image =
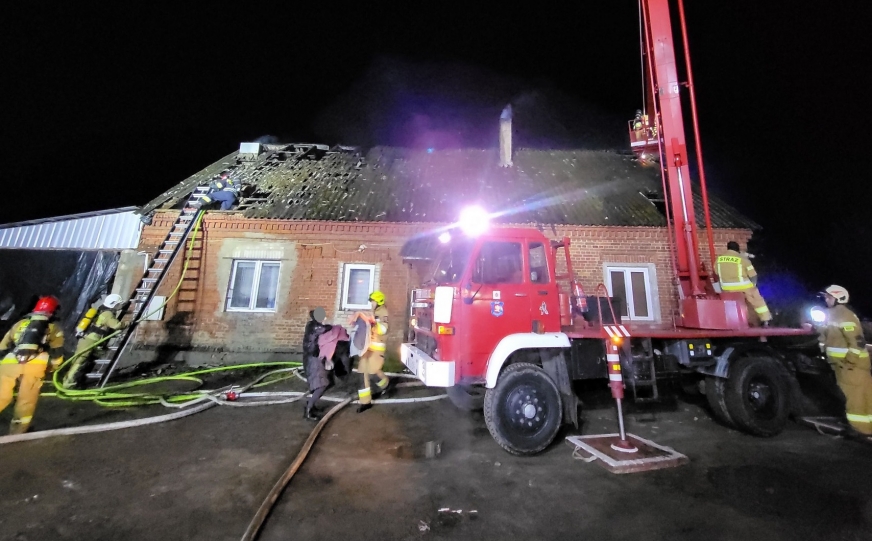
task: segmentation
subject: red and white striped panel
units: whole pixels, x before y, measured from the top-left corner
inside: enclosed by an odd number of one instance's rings
[[[610,338],[614,339],[616,338],[620,339],[627,338],[631,336],[628,330],[622,325],[604,325],[603,327],[606,332]]]

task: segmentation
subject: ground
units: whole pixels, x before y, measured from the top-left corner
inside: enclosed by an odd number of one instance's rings
[[[359,416],[350,406],[331,419],[304,465],[281,497],[262,531],[261,540],[316,540],[569,539],[770,540],[813,539],[866,540],[872,537],[872,472],[867,444],[827,437],[793,423],[778,437],[759,440],[713,423],[702,405],[683,399],[667,406],[628,414],[628,430],[689,455],[691,463],[674,469],[618,476],[572,457],[572,450],[562,439],[576,430],[567,429],[545,453],[528,459],[508,455],[492,441],[481,415],[458,411],[446,400],[406,405],[379,405]],[[159,425],[0,446],[0,540],[86,539],[91,540],[239,539],[269,489],[297,454],[313,425],[303,419],[301,403],[253,408],[217,407],[191,417]],[[41,429],[164,413],[160,407],[114,412],[46,397],[37,414]],[[588,434],[614,431],[614,406],[607,400],[588,401],[580,432]],[[429,441],[441,442],[441,454],[429,459],[424,449]],[[432,391],[402,388],[397,397],[420,396]]]

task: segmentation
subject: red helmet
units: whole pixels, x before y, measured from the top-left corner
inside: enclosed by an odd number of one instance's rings
[[[33,311],[34,313],[38,313],[48,315],[53,315],[57,309],[59,305],[59,301],[56,297],[52,296],[47,296],[45,297],[41,297],[37,302]]]

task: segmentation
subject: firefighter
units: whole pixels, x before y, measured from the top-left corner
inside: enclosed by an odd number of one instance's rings
[[[28,430],[37,404],[42,383],[48,369],[55,370],[63,363],[63,331],[53,320],[60,303],[53,295],[38,299],[32,313],[16,323],[6,334],[0,342],[0,352],[6,353],[0,361],[0,413],[12,402],[16,382],[20,380],[14,413],[10,428],[10,434],[22,434]]]
[[[858,318],[846,305],[849,295],[846,289],[837,285],[830,285],[823,293],[828,307],[825,325],[821,330],[820,341],[829,363],[835,372],[836,380],[846,399],[846,417],[851,426],[858,432],[867,436],[872,435],[872,374],[870,374],[870,356],[867,350],[862,327]]]
[[[757,288],[757,275],[753,266],[747,257],[739,252],[740,248],[737,242],[731,240],[727,245],[727,251],[719,255],[717,259],[717,273],[719,277],[722,291],[729,292],[743,292],[747,306],[754,311],[764,327],[768,327],[772,317],[767,305]]]
[[[78,342],[73,361],[63,380],[63,387],[70,389],[78,387],[81,383],[83,372],[94,352],[94,346],[109,334],[114,331],[126,328],[126,324],[120,322],[116,313],[123,305],[121,296],[117,294],[111,294],[106,297],[96,315],[90,322],[83,332]]]
[[[641,110],[636,110],[633,122],[633,130],[638,133],[642,132],[645,126],[645,123],[643,118],[643,114]]]
[[[385,295],[380,291],[375,291],[368,297],[372,308],[372,312],[358,312],[350,319],[351,324],[359,318],[368,322],[370,326],[370,341],[368,349],[360,359],[358,368],[363,378],[363,388],[358,391],[359,406],[356,412],[360,413],[371,408],[372,393],[370,379],[373,374],[379,378],[376,384],[377,395],[383,395],[388,392],[390,383],[389,379],[382,370],[386,348],[385,337],[388,330],[388,312],[385,306]]]
[[[202,196],[200,201],[197,207],[204,207],[216,202],[220,202],[220,211],[229,210],[237,201],[241,186],[230,177],[228,173],[222,173],[219,178],[210,183],[210,190],[208,194]]]

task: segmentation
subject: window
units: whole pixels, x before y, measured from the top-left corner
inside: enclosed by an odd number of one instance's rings
[[[451,243],[448,247],[447,251],[443,256],[435,270],[433,279],[438,284],[452,284],[456,283],[461,279],[469,258],[472,248],[472,243],[468,238]]]
[[[523,283],[522,251],[521,244],[517,242],[484,242],[481,247],[472,278],[473,282],[481,284],[514,283]]]
[[[343,272],[342,309],[370,309],[369,296],[374,289],[375,265],[351,264],[345,264]]]
[[[549,283],[549,276],[545,246],[539,242],[531,242],[528,247],[529,251],[530,281],[535,284],[545,284]]]
[[[275,312],[276,302],[280,266],[280,262],[270,261],[234,260],[230,283],[227,296],[226,311],[252,311]]]
[[[645,267],[628,267],[606,266],[607,284],[611,296],[621,299],[621,317],[631,320],[654,321],[654,311],[652,303],[652,290],[649,269]]]

